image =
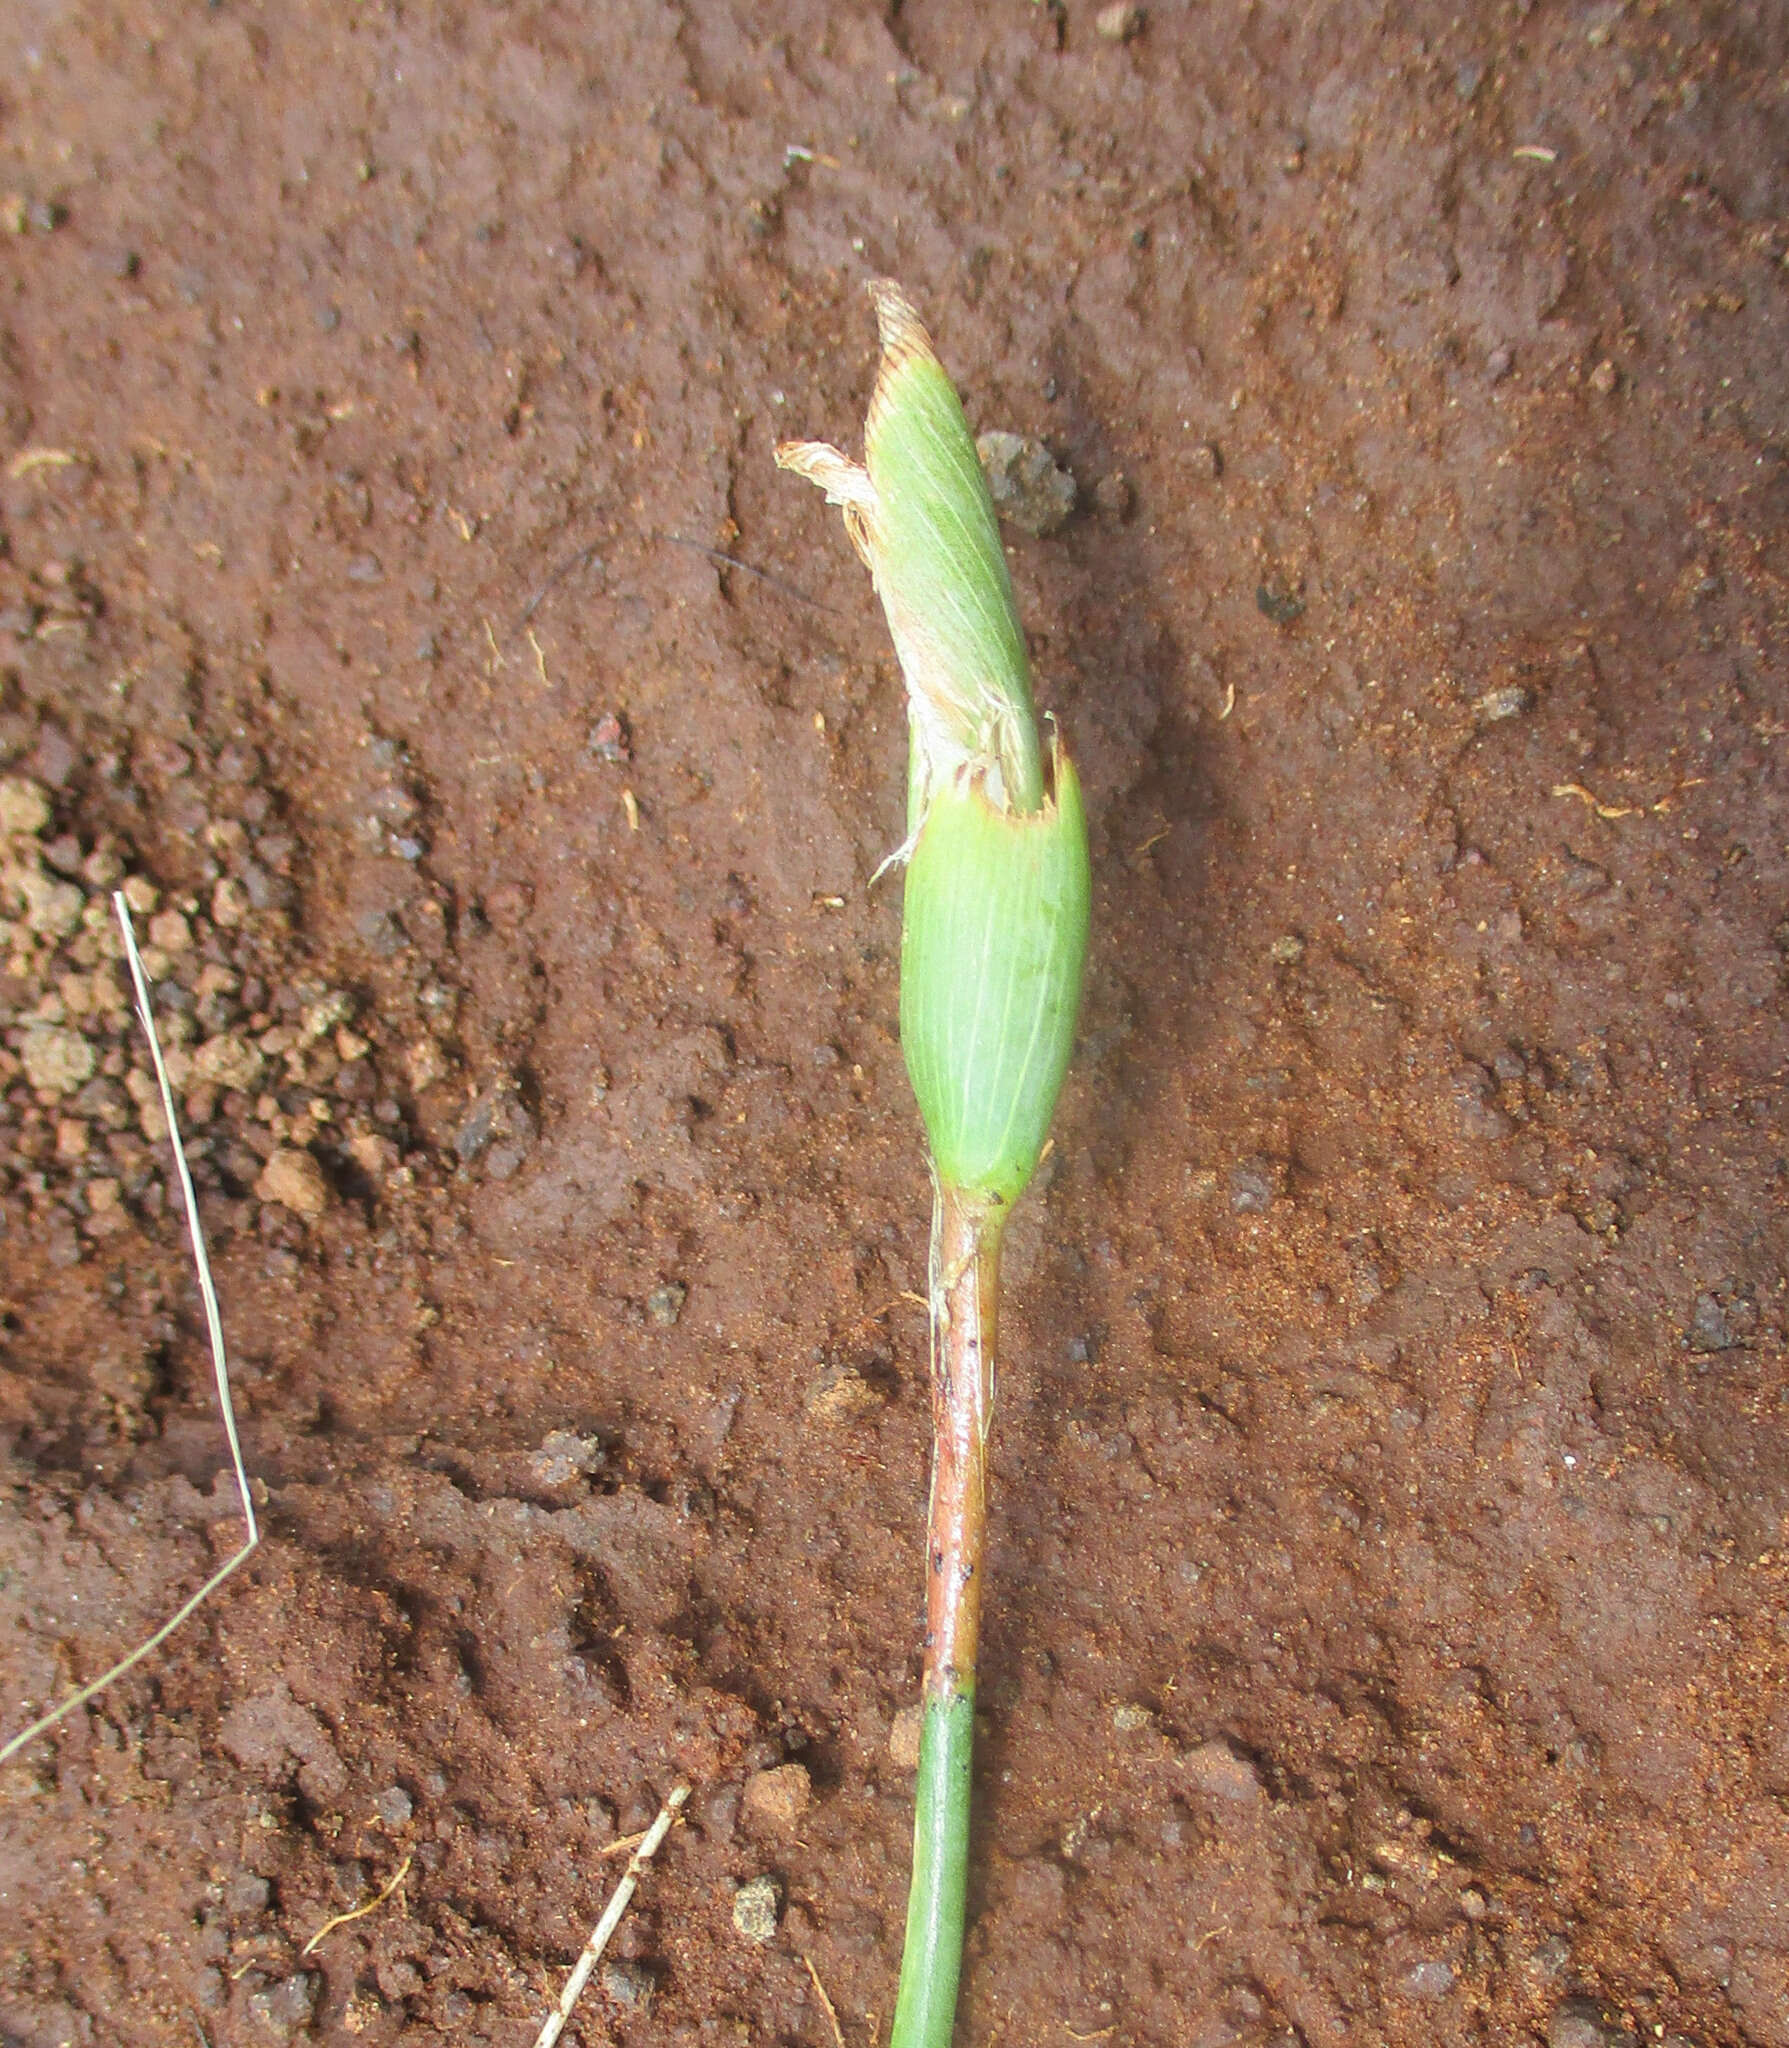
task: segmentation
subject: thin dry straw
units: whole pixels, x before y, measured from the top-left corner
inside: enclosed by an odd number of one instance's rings
[[[175,1108],[173,1093],[153,1018],[148,983],[136,943],[129,907],[122,890],[113,894],[113,905],[121,928],[135,991],[138,1013],[150,1047],[187,1222],[198,1285],[204,1307],[218,1399],[246,1529],[244,1544],[190,1596],[156,1632],[101,1676],[82,1687],[0,1747],[2,1764],[155,1652],[253,1553],[261,1539],[233,1411],[220,1311]]]
[[[631,1858],[625,1872],[565,1984],[556,2007],[538,2034],[534,2048],[554,2048],[577,2002],[632,1897],[645,1863],[654,1855],[690,1794],[691,1786],[682,1783],[673,1790]]]

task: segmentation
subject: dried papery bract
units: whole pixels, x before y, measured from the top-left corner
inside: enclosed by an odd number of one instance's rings
[[[930,1145],[935,1204],[929,1279],[934,1455],[927,1539],[927,1635],[912,1886],[891,2048],[948,2048],[960,1971],[968,1852],[973,1711],[986,1524],[986,1446],[994,1393],[1000,1249],[1008,1215],[1039,1162],[1072,1046],[1088,933],[1091,882],[1080,784],[1064,747],[1040,745],[1025,649],[991,500],[960,403],[912,306],[894,284],[872,285],[883,345],[860,466],[826,443],[784,443],[776,460],[819,485],[844,511],[848,531],[876,583],[907,687],[911,750],[901,973],[902,1047]]]

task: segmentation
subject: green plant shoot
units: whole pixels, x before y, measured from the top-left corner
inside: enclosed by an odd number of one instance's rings
[[[934,1192],[929,1288],[934,1456],[927,1542],[927,1625],[913,1876],[891,2048],[949,2048],[961,1965],[968,1855],[973,1714],[986,1526],[986,1450],[994,1387],[1000,1249],[1008,1215],[1041,1158],[1072,1046],[1088,937],[1091,880],[1080,784],[1061,741],[1040,745],[1026,653],[989,491],[957,396],[912,305],[892,282],[872,284],[882,346],[860,467],[827,443],[783,443],[776,461],[815,482],[839,505],[881,600],[906,684],[911,748],[901,969],[902,1048],[929,1142]]]

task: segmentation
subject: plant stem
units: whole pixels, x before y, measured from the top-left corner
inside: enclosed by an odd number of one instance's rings
[[[912,1889],[891,2048],[949,2048],[961,1968],[967,1876],[975,1683],[986,1526],[986,1446],[994,1389],[999,1255],[1006,1219],[1040,1162],[1073,1042],[1089,932],[1091,877],[1080,781],[1058,737],[1044,751],[1034,712],[1026,650],[991,497],[961,404],[914,308],[895,283],[873,283],[882,347],[860,466],[824,442],[779,443],[776,462],[820,486],[844,511],[848,533],[874,579],[907,686],[911,754],[900,982],[902,1051],[929,1142],[935,1195],[930,1271],[934,1453],[927,1541],[927,1634]]]
[[[1000,1200],[936,1184],[929,1284],[934,1454],[927,1537],[927,1619],[921,1745],[916,1787],[915,1849],[905,1946],[890,2048],[949,2048],[961,1965],[968,1856],[974,1700],[986,1529],[986,1445],[994,1391],[1000,1250],[1007,1210]]]

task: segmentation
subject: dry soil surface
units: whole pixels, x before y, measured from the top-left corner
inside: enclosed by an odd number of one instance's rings
[[[1783,1130],[1789,474],[1789,15],[1768,0],[1450,5],[1032,4],[11,0],[0,19],[0,1215],[0,1657],[13,1727],[164,1615],[238,1539],[199,1313],[106,902],[128,878],[158,980],[268,1533],[260,1556],[161,1654],[0,1773],[0,2036],[9,2044],[527,2043],[637,1830],[680,1777],[696,1790],[575,2024],[584,2041],[825,2047],[867,2048],[891,2011],[912,1812],[895,1719],[916,1693],[925,1474],[924,1162],[895,1038],[899,882],[868,883],[901,830],[904,720],[884,628],[833,512],[770,461],[784,433],[853,441],[873,369],[867,278],[895,275],[923,306],[977,428],[1040,436],[1080,486],[1074,518],[1011,553],[1044,698],[1083,764],[1096,817],[1096,964],[1054,1153],[1012,1241],[963,2041],[976,2046],[1789,2045],[1789,1476]]]

